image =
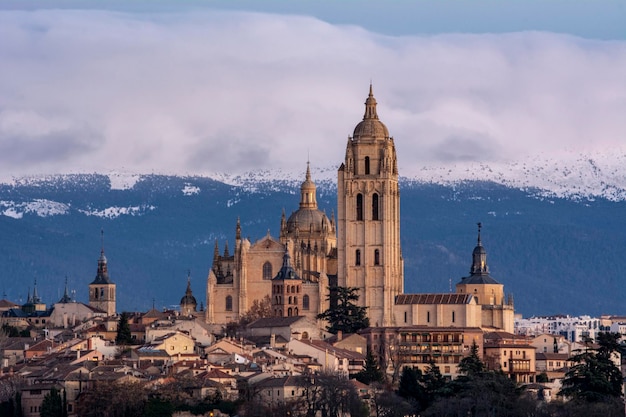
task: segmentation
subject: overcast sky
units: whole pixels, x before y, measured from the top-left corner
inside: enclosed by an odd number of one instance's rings
[[[503,161],[529,154],[557,155],[567,152],[625,150],[626,130],[626,1],[536,1],[428,0],[408,2],[352,1],[236,1],[140,2],[4,1],[0,5],[0,178],[30,174],[121,171],[193,174],[232,173],[276,167],[302,169],[308,157],[317,167],[341,163],[347,138],[362,117],[370,79],[373,83],[380,119],[387,125],[399,151],[401,174],[420,166],[469,161]]]

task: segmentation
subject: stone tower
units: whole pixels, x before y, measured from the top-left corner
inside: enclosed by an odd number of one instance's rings
[[[365,103],[365,113],[362,121],[355,127],[353,136],[348,138],[345,160],[338,170],[338,215],[337,219],[338,239],[338,282],[340,286],[355,287],[359,289],[359,304],[368,308],[368,316],[372,326],[394,326],[392,310],[396,295],[403,293],[403,262],[400,244],[400,208],[397,161],[394,141],[387,128],[378,118],[375,98],[370,84],[370,91]]]
[[[298,316],[303,307],[301,303],[302,297],[301,290],[302,284],[302,280],[297,274],[291,265],[290,255],[287,247],[283,259],[283,265],[277,274],[272,280],[272,310],[275,317],[285,317]]]
[[[487,253],[482,243],[481,235],[482,223],[477,223],[478,228],[477,243],[472,253],[472,264],[470,270],[470,276],[462,278],[460,282],[456,284],[456,292],[462,294],[471,294],[475,299],[477,304],[481,306],[482,311],[481,316],[482,328],[494,328],[503,330],[512,333],[514,330],[514,305],[512,297],[505,299],[504,286],[490,275],[487,260]]]
[[[115,314],[116,310],[116,285],[109,279],[107,260],[104,251],[104,245],[102,245],[101,254],[98,260],[97,274],[93,282],[89,283],[89,305],[105,312],[110,316]]]

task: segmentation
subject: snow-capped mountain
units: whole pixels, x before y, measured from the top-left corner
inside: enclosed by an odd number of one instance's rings
[[[415,167],[401,179],[402,238],[406,292],[447,292],[468,272],[478,221],[484,223],[483,236],[492,275],[515,295],[516,309],[525,315],[563,312],[575,314],[625,313],[621,299],[626,293],[624,248],[626,244],[626,156],[618,153],[557,160],[539,159],[507,164],[460,164],[443,168]],[[282,210],[288,214],[299,206],[298,190],[305,172],[264,171],[238,175],[175,176],[141,175],[133,173],[83,174],[21,178],[0,186],[0,284],[9,299],[23,302],[35,279],[45,302],[51,303],[61,296],[66,275],[79,300],[87,299],[87,284],[93,280],[101,246],[100,231],[105,230],[105,246],[112,278],[118,285],[119,310],[149,309],[153,299],[160,306],[176,304],[185,291],[187,271],[192,270],[192,288],[199,301],[204,300],[205,284],[216,238],[221,249],[228,240],[232,248],[236,218],[241,218],[243,235],[254,241],[269,232],[277,237]],[[313,178],[318,187],[318,204],[328,213],[336,210],[336,166],[312,167]]]

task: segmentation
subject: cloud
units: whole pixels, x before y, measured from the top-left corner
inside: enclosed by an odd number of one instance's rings
[[[318,167],[342,162],[346,139],[362,117],[369,80],[373,80],[379,115],[397,141],[401,167],[440,164],[462,160],[499,161],[534,153],[557,154],[565,150],[605,150],[625,145],[626,117],[626,41],[592,41],[565,35],[531,32],[492,35],[382,36],[355,26],[329,24],[310,17],[237,12],[199,11],[156,13],[131,13],[88,10],[0,11],[0,176],[56,172],[89,172],[122,169],[138,172],[203,173],[222,171],[233,173],[278,166],[300,171],[308,156]]]

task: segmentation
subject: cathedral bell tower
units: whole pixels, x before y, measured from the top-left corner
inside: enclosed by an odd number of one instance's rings
[[[396,295],[403,293],[403,262],[400,244],[400,209],[397,162],[394,140],[389,135],[388,128],[378,119],[376,102],[371,85],[366,101],[364,119],[355,127],[353,136],[348,138],[345,160],[338,170],[338,282],[340,286],[355,287],[359,289],[359,304],[366,307],[371,326],[394,326],[392,311]]]

